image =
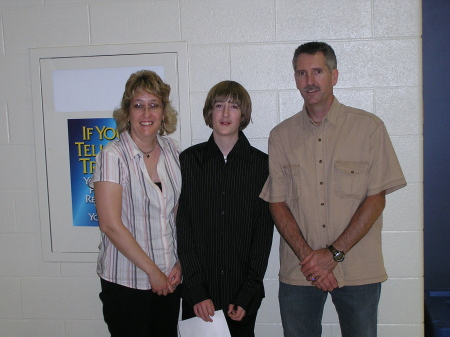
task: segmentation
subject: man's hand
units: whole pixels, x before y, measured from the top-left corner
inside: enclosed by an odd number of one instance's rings
[[[331,291],[338,286],[337,282],[332,272],[337,265],[337,262],[333,259],[332,255],[328,249],[324,248],[325,249],[314,250],[309,254],[300,262],[301,268],[302,273],[311,284],[325,291]]]
[[[332,255],[330,251],[326,248],[323,249],[315,250],[310,253],[300,262],[301,270],[305,277],[307,277],[311,275],[315,278],[320,277],[324,277],[334,270],[337,264],[334,260]]]
[[[215,310],[214,305],[211,299],[209,299],[198,303],[193,307],[195,315],[198,317],[202,318],[205,322],[211,322],[213,321],[211,317],[214,316]]]
[[[243,308],[239,306],[235,306],[234,304],[230,304],[228,310],[228,315],[232,320],[237,321],[241,321],[244,317],[246,313],[246,312]]]
[[[318,288],[319,289],[330,292],[334,290],[334,289],[338,287],[338,283],[333,273],[329,273],[325,278],[314,278],[314,281],[312,276],[307,277],[307,280],[311,282],[311,284]]]

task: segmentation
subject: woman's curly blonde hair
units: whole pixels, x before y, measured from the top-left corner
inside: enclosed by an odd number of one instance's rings
[[[160,98],[163,106],[163,122],[159,131],[160,135],[175,133],[178,113],[171,104],[169,97],[171,89],[169,85],[163,82],[161,78],[154,72],[149,70],[141,70],[132,74],[126,82],[125,89],[120,107],[114,110],[113,117],[116,122],[116,128],[119,134],[129,129],[129,122],[130,103],[136,95],[142,92],[146,92]]]

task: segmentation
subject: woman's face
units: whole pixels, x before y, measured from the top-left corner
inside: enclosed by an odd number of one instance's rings
[[[152,138],[156,135],[160,128],[163,117],[163,106],[160,98],[146,92],[139,92],[130,102],[129,118],[131,135],[133,139],[138,138],[142,141],[148,141],[148,138]]]

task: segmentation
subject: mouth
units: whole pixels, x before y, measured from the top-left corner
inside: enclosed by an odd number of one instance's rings
[[[145,126],[149,126],[154,124],[154,122],[140,122],[140,125]]]
[[[307,86],[309,87],[305,87],[304,91],[307,93],[315,93],[319,91],[321,89],[317,86]]]
[[[227,122],[223,121],[219,123],[222,125],[230,125],[231,123],[232,122]]]

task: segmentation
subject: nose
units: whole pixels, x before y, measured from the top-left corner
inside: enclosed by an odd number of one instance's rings
[[[149,105],[145,105],[144,108],[144,114],[146,115],[150,115],[151,111],[151,107]]]
[[[222,114],[224,117],[228,117],[230,115],[229,110],[229,105],[227,104],[225,104]]]
[[[313,75],[311,74],[307,74],[306,76],[306,80],[308,85],[314,85],[315,83],[315,79]]]

